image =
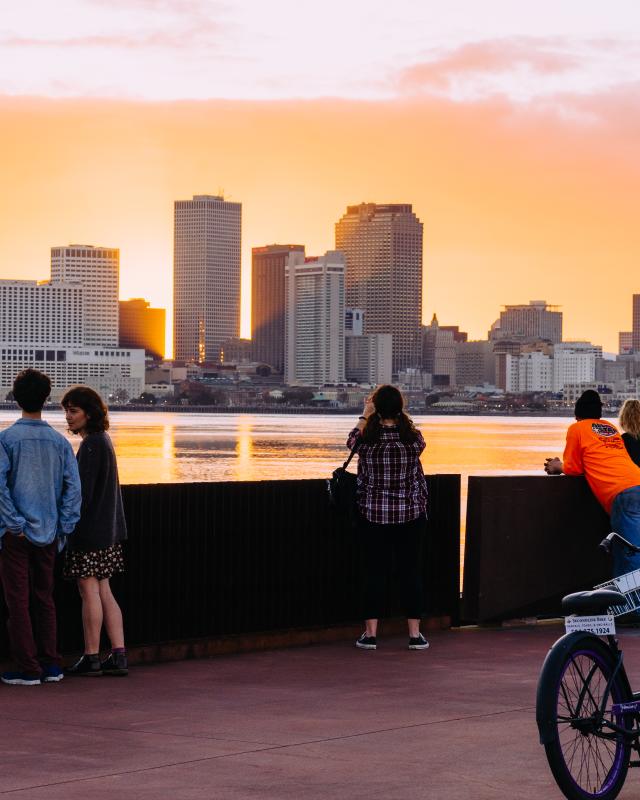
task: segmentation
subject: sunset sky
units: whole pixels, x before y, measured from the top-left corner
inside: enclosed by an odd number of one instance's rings
[[[618,331],[631,329],[631,294],[640,289],[640,4],[634,1],[514,0],[340,0],[225,0],[24,0],[1,11],[0,28],[0,278],[47,278],[50,246],[74,242],[121,247],[121,297],[141,296],[171,309],[173,200],[219,191],[243,204],[243,334],[249,334],[250,247],[280,241],[303,243],[311,255],[334,247],[334,224],[349,203],[410,201],[425,227],[423,319],[436,313],[443,324],[458,324],[475,338],[484,337],[503,304],[542,299],[563,306],[566,338],[588,338],[615,351]]]

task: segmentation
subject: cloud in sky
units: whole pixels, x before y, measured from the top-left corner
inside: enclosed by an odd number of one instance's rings
[[[560,42],[552,40],[519,37],[514,39],[487,40],[468,43],[432,59],[406,68],[401,72],[399,82],[401,88],[406,90],[421,89],[447,89],[455,77],[507,72],[523,65],[538,73],[553,75],[578,68],[582,63],[575,53],[561,51],[561,47],[567,48],[567,42]]]
[[[38,0],[23,0],[5,10],[0,27],[0,93],[57,96],[53,87],[68,87],[67,96],[115,96],[153,100],[204,99],[284,99],[334,96],[355,99],[389,99],[407,92],[435,93],[461,100],[500,94],[521,101],[556,92],[600,92],[605,87],[629,81],[638,73],[640,10],[636,4],[618,0],[615,16],[598,0],[539,1],[535,4],[517,4],[509,0],[449,0],[445,8],[435,0],[365,0],[324,0],[323,4],[286,0],[63,0],[51,5]]]
[[[495,95],[503,95],[516,102],[530,102],[542,98],[567,95],[599,94],[635,80],[640,59],[640,43],[629,41],[575,40],[557,37],[515,37],[507,39],[496,39],[468,42],[452,50],[431,52],[423,60],[400,70],[394,83],[400,92],[409,95],[434,94],[458,100],[474,100]]]

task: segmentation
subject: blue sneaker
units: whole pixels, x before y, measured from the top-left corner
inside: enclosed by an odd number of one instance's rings
[[[11,685],[39,685],[41,682],[40,676],[35,676],[35,675],[17,671],[15,672],[5,672],[0,675],[0,679],[3,683]]]
[[[61,681],[64,677],[63,670],[59,666],[52,664],[42,666],[42,682],[44,683]]]

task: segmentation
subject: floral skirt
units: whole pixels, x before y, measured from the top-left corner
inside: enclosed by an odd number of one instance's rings
[[[66,549],[63,570],[63,577],[70,580],[74,579],[94,577],[100,580],[110,578],[115,574],[124,572],[124,561],[122,545],[118,543],[102,550],[84,551]]]

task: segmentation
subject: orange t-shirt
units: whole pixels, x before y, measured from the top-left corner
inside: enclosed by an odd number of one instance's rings
[[[640,468],[634,464],[628,454],[621,436],[614,425],[604,420],[597,419],[579,420],[571,425],[567,432],[566,445],[563,457],[563,472],[567,475],[584,475],[593,493],[608,513],[617,494],[631,487],[640,486]]]

